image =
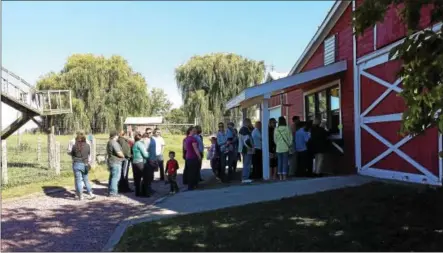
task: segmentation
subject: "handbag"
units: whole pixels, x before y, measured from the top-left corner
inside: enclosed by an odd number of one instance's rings
[[[281,133],[281,132],[279,129],[278,132],[282,138],[284,142],[285,142],[288,147],[288,151],[290,155],[291,153],[291,156],[294,152],[292,145],[290,145]]]

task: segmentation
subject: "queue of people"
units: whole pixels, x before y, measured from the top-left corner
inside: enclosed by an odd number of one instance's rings
[[[269,121],[269,145],[270,171],[272,180],[285,180],[289,177],[297,176],[299,177],[320,176],[326,173],[325,168],[325,156],[330,147],[331,143],[328,137],[328,132],[320,120],[309,121],[305,122],[300,120],[299,116],[293,116],[293,125],[289,127],[284,117],[279,117],[278,121],[272,117]],[[237,163],[241,158],[243,162],[242,183],[251,183],[253,180],[262,179],[263,175],[262,153],[263,147],[261,130],[261,121],[256,121],[254,128],[250,119],[245,119],[242,126],[238,132],[234,127],[233,122],[228,124],[229,127],[225,129],[224,123],[218,123],[219,130],[216,136],[211,136],[211,146],[208,151],[208,159],[211,163],[211,168],[218,179],[223,182],[230,182],[235,171]]]
[[[108,197],[118,197],[120,192],[135,192],[136,197],[150,197],[155,191],[151,188],[155,172],[160,170],[160,180],[170,184],[170,194],[180,191],[176,180],[179,163],[175,159],[175,152],[169,152],[169,158],[165,168],[163,155],[165,146],[165,142],[161,135],[160,129],[147,128],[143,134],[138,132],[128,137],[124,131],[111,131],[106,148],[108,158],[107,163],[109,171],[108,192]],[[269,151],[271,180],[285,180],[289,177],[321,176],[326,173],[325,158],[331,144],[328,138],[328,132],[322,122],[318,120],[304,122],[294,115],[293,124],[290,128],[284,117],[279,117],[278,121],[272,117],[269,121]],[[263,176],[263,158],[262,125],[259,120],[253,125],[250,119],[245,119],[242,126],[238,132],[233,122],[228,123],[226,129],[223,122],[219,122],[217,136],[211,136],[211,145],[208,149],[207,158],[216,177],[223,183],[227,183],[233,180],[239,160],[243,163],[242,176],[242,183],[250,183],[254,180],[260,180]],[[183,143],[183,157],[185,161],[183,175],[183,184],[188,186],[188,190],[195,190],[202,179],[201,172],[205,148],[203,143],[202,130],[200,126],[192,126],[187,131]],[[76,191],[78,199],[83,199],[83,183],[86,188],[89,200],[95,198],[88,180],[88,174],[91,162],[90,142],[83,132],[78,132],[76,137],[69,143],[68,152],[72,157]],[[135,190],[131,189],[128,178],[130,166],[132,167]]]
[[[109,172],[108,193],[108,197],[118,197],[120,192],[135,192],[135,196],[140,197],[150,197],[155,192],[151,187],[155,171],[160,170],[160,180],[166,182],[165,177],[169,177],[167,182],[171,185],[171,194],[175,193],[179,190],[176,181],[176,174],[179,167],[178,163],[175,159],[175,153],[170,151],[168,160],[165,171],[163,155],[165,142],[161,135],[160,129],[155,129],[147,128],[144,134],[138,132],[133,136],[127,136],[124,131],[111,131],[106,147],[107,157],[107,164]],[[80,131],[73,140],[71,140],[68,146],[68,154],[72,156],[73,162],[73,169],[75,178],[76,194],[79,200],[83,200],[83,183],[86,188],[89,200],[95,198],[90,185],[88,177],[91,161],[90,141],[87,140],[85,134]],[[135,190],[131,189],[129,182],[129,170],[132,166]]]

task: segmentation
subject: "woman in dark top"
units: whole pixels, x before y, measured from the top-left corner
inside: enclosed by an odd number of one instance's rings
[[[186,135],[182,142],[182,148],[183,160],[187,161],[186,160],[186,144],[185,142],[187,138],[190,134],[192,127],[187,129]],[[187,179],[187,171],[188,173],[186,162],[185,163],[183,173],[183,184],[186,185],[188,184]]]
[[[189,134],[185,140],[185,145],[186,151],[185,160],[187,172],[186,174],[188,187],[188,190],[194,190],[198,185],[200,177],[199,168],[202,158],[199,150],[197,141],[195,137],[196,131],[195,127],[192,127],[188,130]]]
[[[269,144],[270,162],[271,174],[272,180],[276,180],[277,176],[277,162],[276,149],[276,145],[274,139],[274,131],[276,127],[277,122],[275,118],[271,118],[269,121]]]
[[[73,160],[73,170],[75,178],[75,186],[78,199],[81,200],[83,199],[83,182],[85,186],[90,199],[96,198],[95,197],[92,192],[92,189],[88,179],[88,173],[90,166],[90,146],[86,142],[86,138],[85,134],[81,132],[77,134],[76,141],[71,151],[71,155]]]

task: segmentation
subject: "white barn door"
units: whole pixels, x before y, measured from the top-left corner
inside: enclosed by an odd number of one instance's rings
[[[365,56],[357,61],[357,82],[354,87],[359,96],[358,103],[355,107],[359,116],[355,121],[356,139],[356,161],[359,174],[382,178],[434,185],[442,185],[442,160],[438,156],[438,152],[442,150],[442,138],[436,128],[427,130],[424,134],[413,138],[399,135],[402,113],[406,109],[402,98],[397,95],[402,91],[402,81],[395,77],[402,64],[398,61],[391,61],[388,57],[388,51],[382,53],[374,52],[372,57]]]

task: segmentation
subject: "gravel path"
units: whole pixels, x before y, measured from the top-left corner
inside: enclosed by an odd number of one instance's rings
[[[126,194],[122,197],[117,199],[110,199],[106,197],[107,188],[105,184],[100,183],[93,186],[97,199],[90,201],[86,200],[80,201],[74,199],[74,193],[71,189],[43,196],[2,202],[1,239],[1,251],[19,251],[23,252],[36,251],[100,251],[107,241],[120,221],[130,216],[145,214],[152,203],[159,198],[169,193],[169,186],[163,182],[157,181],[152,184],[157,193],[151,198],[136,198],[133,193]],[[182,182],[182,175],[178,174],[179,188],[184,189]],[[210,177],[210,173],[202,173],[204,178]]]

